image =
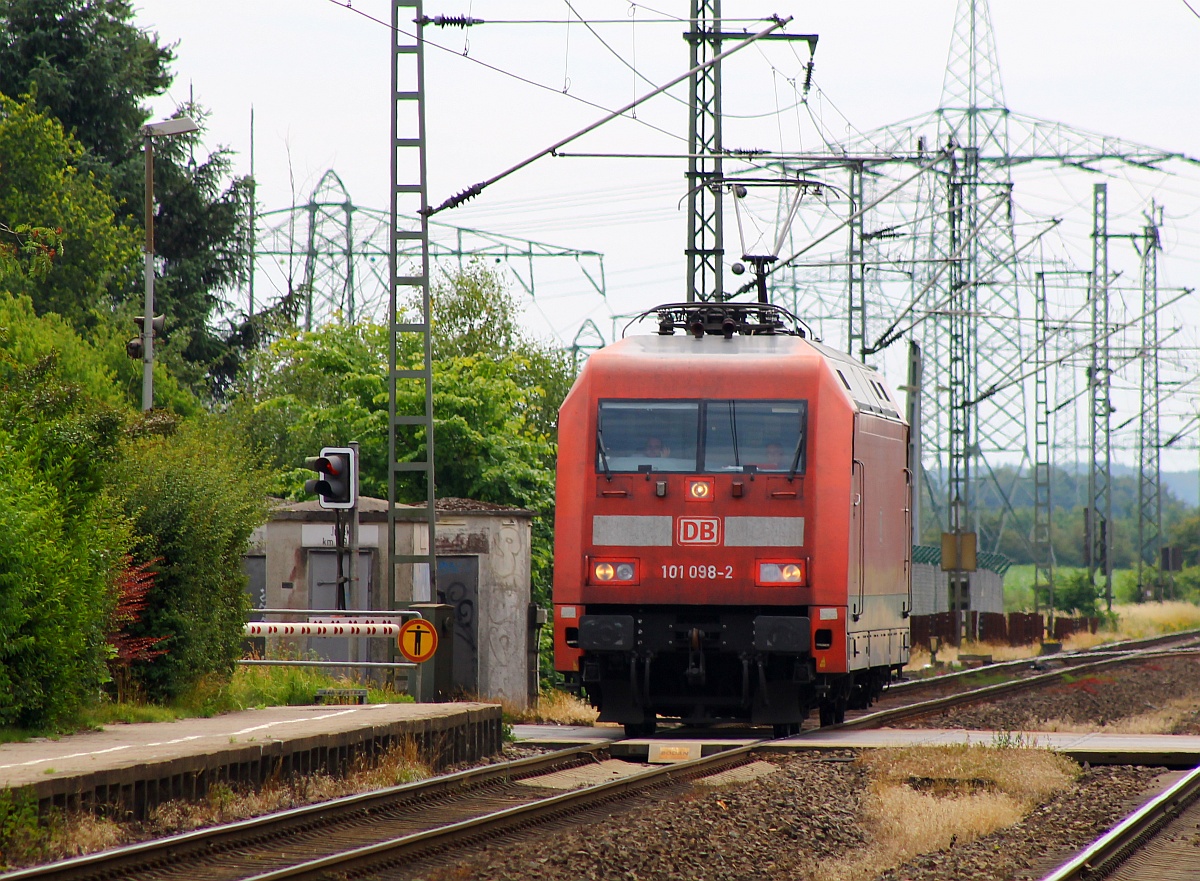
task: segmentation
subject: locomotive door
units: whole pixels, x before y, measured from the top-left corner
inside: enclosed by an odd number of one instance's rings
[[[867,491],[866,466],[864,462],[856,457],[852,461],[851,504],[851,524],[848,572],[849,576],[850,622],[857,622],[864,612],[864,590],[866,573],[864,556],[866,544],[866,503],[865,495]]]

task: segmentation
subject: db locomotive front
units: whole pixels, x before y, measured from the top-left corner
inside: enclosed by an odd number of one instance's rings
[[[773,726],[777,734],[792,733],[815,708],[823,725],[841,721],[848,706],[867,706],[908,659],[911,599],[910,478],[907,468],[908,427],[879,374],[845,355],[805,338],[792,317],[776,306],[733,304],[658,306],[659,334],[625,338],[591,355],[560,410],[556,510],[554,624],[556,668],[600,710],[600,720],[622,723],[630,736],[651,733],[659,716],[697,724],[730,719]]]

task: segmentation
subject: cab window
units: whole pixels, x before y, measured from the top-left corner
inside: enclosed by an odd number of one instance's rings
[[[791,472],[804,473],[806,449],[806,401],[741,400],[689,401],[608,400],[600,402],[596,451],[596,469],[601,472],[713,472],[746,471]]]
[[[621,472],[660,471],[690,472],[695,470],[697,458],[697,429],[700,406],[697,402],[665,401],[604,401],[600,403],[597,451],[597,468],[602,471],[606,467],[601,455],[606,456],[608,470]]]
[[[705,407],[703,471],[711,472],[751,470],[773,472],[790,472],[795,464],[797,473],[803,473],[805,453],[804,435],[806,403],[802,401],[708,401]]]

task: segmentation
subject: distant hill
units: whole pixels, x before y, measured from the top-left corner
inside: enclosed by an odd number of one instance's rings
[[[1200,505],[1200,472],[1194,471],[1165,471],[1161,473],[1162,480],[1170,495],[1187,506],[1194,508]],[[1113,478],[1131,477],[1136,478],[1137,474],[1136,469],[1127,465],[1113,464]],[[1065,466],[1060,466],[1065,473],[1080,478],[1085,478],[1087,472],[1083,462]],[[1083,503],[1082,496],[1077,502]]]
[[[1200,506],[1200,474],[1196,471],[1188,472],[1163,472],[1161,476],[1164,483],[1170,490],[1172,494],[1191,507]]]
[[[1186,471],[1182,472],[1162,471],[1161,476],[1162,482],[1174,497],[1189,507],[1197,507],[1200,503],[1200,474],[1196,471]],[[1127,466],[1114,465],[1113,469],[1114,477],[1121,476],[1136,476],[1136,469]]]

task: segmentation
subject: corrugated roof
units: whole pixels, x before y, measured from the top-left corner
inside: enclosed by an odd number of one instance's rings
[[[1011,565],[1012,561],[1003,554],[984,552],[977,552],[977,567],[1003,576]],[[940,568],[942,560],[941,547],[914,545],[912,555],[913,563],[919,563],[937,566]]]

